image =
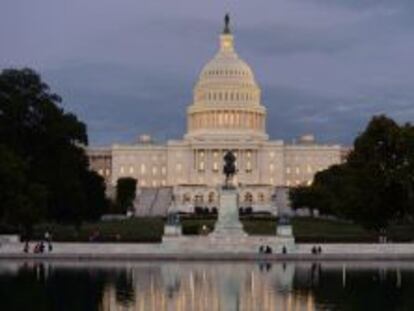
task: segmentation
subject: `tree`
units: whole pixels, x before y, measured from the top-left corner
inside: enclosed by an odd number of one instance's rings
[[[137,180],[129,177],[124,177],[126,178],[121,178],[117,180],[116,191],[116,208],[117,208],[116,212],[119,213],[124,214],[133,207],[133,202],[135,198],[136,194],[136,186]]]
[[[34,224],[43,216],[46,203],[46,197],[47,191],[41,184],[28,184],[25,170],[25,166],[22,160],[6,147],[0,144],[0,219],[5,223],[17,226],[22,225],[23,231],[30,232]]]
[[[324,210],[340,217],[352,220],[368,229],[373,229],[379,232],[384,231],[392,222],[404,219],[409,215],[414,215],[414,129],[409,123],[401,127],[391,119],[382,115],[373,117],[364,132],[355,139],[353,151],[349,155],[346,163],[333,166],[317,174],[311,187],[297,191],[292,190],[292,197],[296,204],[308,205]]]
[[[85,124],[77,119],[75,115],[66,112],[60,107],[61,97],[51,92],[47,84],[42,81],[39,75],[30,69],[15,70],[8,69],[1,72],[0,77],[0,143],[10,155],[4,154],[10,159],[0,163],[0,171],[3,171],[5,180],[9,179],[7,175],[8,170],[16,171],[20,174],[19,185],[15,190],[13,202],[4,205],[4,220],[10,221],[8,214],[16,216],[13,221],[22,223],[30,219],[38,221],[42,219],[60,222],[67,222],[79,224],[85,219],[97,217],[90,210],[86,213],[92,201],[99,205],[104,201],[105,195],[99,179],[91,177],[88,166],[88,161],[83,147],[88,143]],[[13,210],[14,205],[19,199],[21,208],[25,207],[19,215],[19,209]],[[5,188],[0,190],[0,197],[7,195]],[[99,212],[105,209],[99,206],[95,206]],[[94,187],[95,192],[87,191]],[[33,217],[28,216],[33,212]]]
[[[319,203],[318,198],[318,194],[315,190],[310,187],[301,185],[290,189],[289,193],[289,197],[291,202],[291,207],[294,209],[307,208],[311,211],[311,215],[314,215],[314,210],[318,209],[318,205]]]

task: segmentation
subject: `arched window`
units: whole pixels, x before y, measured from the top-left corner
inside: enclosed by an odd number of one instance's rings
[[[258,196],[258,200],[260,203],[264,203],[265,199],[265,197],[263,193],[259,193]]]
[[[247,203],[252,203],[253,201],[253,196],[250,192],[246,192],[248,193],[245,193],[244,198],[244,202]]]
[[[189,203],[191,201],[191,197],[189,193],[185,193],[183,196],[183,203]]]
[[[210,192],[208,195],[208,203],[212,203],[215,202],[215,194],[214,192]]]
[[[194,196],[194,205],[196,206],[200,206],[198,205],[203,204],[204,200],[204,198],[202,194],[198,194]]]

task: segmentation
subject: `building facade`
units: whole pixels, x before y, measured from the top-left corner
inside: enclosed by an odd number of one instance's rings
[[[317,143],[313,135],[304,135],[293,144],[287,144],[280,140],[270,140],[266,130],[266,108],[261,101],[261,90],[249,65],[238,56],[234,46],[234,37],[227,26],[219,38],[219,49],[215,56],[204,67],[194,88],[193,101],[187,110],[187,131],[182,139],[169,141],[164,144],[156,144],[149,135],[141,135],[138,142],[133,144],[115,144],[107,148],[89,148],[88,153],[91,167],[104,177],[109,187],[114,186],[120,177],[132,177],[137,178],[139,189],[166,187],[173,187],[173,204],[180,209],[190,210],[196,206],[215,206],[218,194],[217,190],[224,180],[222,170],[224,154],[229,150],[233,151],[237,159],[236,164],[238,172],[234,179],[240,190],[240,205],[253,206],[257,209],[269,209],[275,200],[276,189],[311,183],[316,173],[342,161],[344,148],[339,145],[326,145]]]

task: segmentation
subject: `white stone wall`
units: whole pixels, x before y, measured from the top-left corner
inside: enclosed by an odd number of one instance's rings
[[[286,186],[309,185],[312,183],[314,176],[317,172],[324,170],[333,165],[341,163],[341,147],[338,145],[332,145],[332,146],[312,144],[308,145],[303,145],[300,144],[296,145],[287,145],[285,148],[284,157],[285,168],[284,166],[285,184]]]
[[[111,183],[115,185],[118,179],[122,177],[132,177],[138,179],[138,186],[143,187],[157,187],[167,185],[168,174],[167,163],[167,149],[165,145],[138,145],[114,145],[112,148],[112,179]]]

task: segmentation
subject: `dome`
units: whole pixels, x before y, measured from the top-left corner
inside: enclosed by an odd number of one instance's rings
[[[193,102],[188,109],[188,125],[187,138],[202,139],[216,138],[221,139],[229,139],[229,137],[240,139],[248,139],[252,138],[267,139],[265,131],[265,121],[266,109],[261,104],[261,91],[255,80],[254,73],[248,64],[239,57],[234,47],[234,38],[229,29],[229,19],[227,16],[225,28],[219,39],[219,49],[213,58],[203,68],[195,85]]]
[[[201,72],[197,86],[201,87],[206,84],[210,85],[213,84],[219,84],[221,85],[226,84],[236,86],[246,86],[257,87],[253,72],[248,64],[242,60],[234,50],[233,41],[233,36],[228,34],[223,34],[220,38],[220,49],[213,59],[205,65]]]

